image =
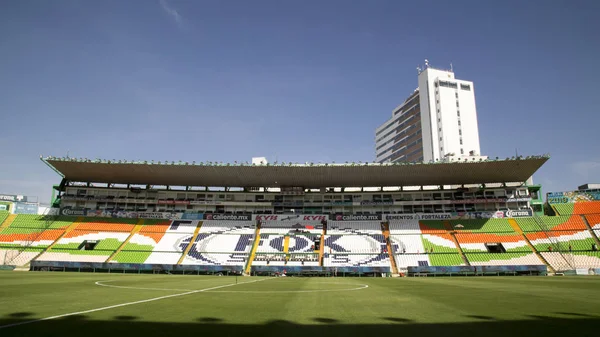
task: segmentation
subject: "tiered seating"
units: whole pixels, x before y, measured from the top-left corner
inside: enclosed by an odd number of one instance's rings
[[[524,232],[536,232],[546,230],[558,231],[567,230],[572,230],[576,231],[581,230],[586,230],[587,228],[580,216],[574,215],[572,216],[542,216],[537,220],[533,218],[517,218],[516,221]],[[538,222],[541,220],[545,226],[543,229]]]
[[[218,265],[244,265],[252,246],[254,231],[252,222],[248,221],[241,222],[237,221],[221,221],[212,220],[208,221],[204,221],[199,233],[181,264]],[[190,244],[191,236],[189,239],[182,240],[182,245]]]
[[[458,232],[479,233],[514,233],[513,229],[510,225],[507,219],[470,219],[466,220],[453,220],[449,222],[454,230]]]
[[[412,220],[394,220],[389,222],[389,226],[390,232],[398,231],[404,234],[421,234],[421,229],[418,221]]]
[[[390,267],[390,262],[387,253],[385,253],[374,255],[345,254],[330,254],[326,253],[324,256],[324,266],[329,267],[343,267],[352,266],[359,267],[357,266],[366,267]]]
[[[20,266],[24,265],[28,263],[43,251],[43,248],[33,247],[16,247],[12,249],[4,247],[6,248],[0,248],[0,265],[11,265]]]
[[[324,239],[324,266],[355,266],[390,267],[386,241],[382,233],[382,228],[379,221],[328,221],[327,234]]]
[[[442,221],[427,221],[405,220],[401,222],[397,221],[390,222],[390,236],[395,254],[396,264],[400,272],[405,271],[408,266],[441,266],[460,265],[464,264],[459,254],[455,244],[445,228]]]
[[[459,252],[450,234],[422,234],[422,240],[425,252],[434,253],[457,253]]]
[[[559,215],[569,215],[574,214],[574,203],[562,203],[558,204],[554,204],[552,205],[558,214]]]
[[[44,249],[50,245],[64,233],[65,229],[76,219],[72,217],[63,217],[59,218],[35,215],[23,214],[17,216],[11,224],[0,233],[0,255],[2,259],[0,263],[15,265],[22,265],[26,264],[32,259],[41,253]]]
[[[589,231],[585,230],[581,231],[556,231],[529,233],[525,234],[538,251],[550,251],[549,247],[552,246],[552,250],[556,251],[558,248],[562,251],[587,251],[592,250],[592,246],[595,242]]]
[[[5,211],[0,211],[0,225],[2,225],[2,224],[6,219],[10,213]]]
[[[585,252],[574,252],[566,255],[568,256],[570,255],[574,262],[576,268],[600,268],[600,251],[589,251]]]
[[[578,268],[586,268],[595,265],[594,257],[587,254],[592,253],[592,249],[595,241],[580,215],[563,215],[553,217],[545,216],[541,217],[537,220],[532,218],[519,218],[517,221],[536,250],[539,251],[546,260],[555,270],[560,271]],[[565,213],[569,211],[568,207],[564,206],[559,206],[558,210]],[[588,222],[593,215],[588,215],[586,218]],[[577,207],[572,212],[578,212]],[[538,222],[543,222],[542,227]]]
[[[287,265],[294,266],[318,266],[318,259],[319,255],[317,254],[291,254],[287,263]]]
[[[589,201],[585,202],[580,202],[574,203],[574,207],[573,214],[577,214],[581,215],[588,214],[600,214],[600,201]]]
[[[127,244],[109,262],[120,263],[176,264],[181,256],[183,251],[187,246],[198,224],[198,221],[169,221],[165,220],[155,221],[144,221],[144,225],[139,232],[133,235]],[[187,238],[187,243],[181,244]]]
[[[94,219],[85,219],[85,222],[78,223],[71,231],[67,233],[59,240],[46,252],[36,259],[40,261],[65,261],[88,262],[105,262],[112,253],[118,249],[129,236],[134,227],[131,223],[132,219]],[[85,250],[79,247],[86,241],[98,241],[93,250]]]
[[[443,222],[438,220],[423,220],[418,222],[421,233],[426,234],[434,234],[447,233],[447,231],[445,227]]]
[[[377,221],[330,221],[328,223],[327,234],[338,234],[342,235],[359,234],[382,234],[381,223]]]
[[[282,253],[280,254],[269,253],[265,254],[257,254],[253,262],[253,265],[260,266],[270,265],[271,266],[282,266],[286,265],[287,261],[286,260],[286,255]]]
[[[532,251],[525,240],[522,235],[509,233],[503,234],[484,233],[480,234],[470,233],[472,234],[462,233],[457,233],[456,237],[460,245],[463,252],[488,252],[485,243],[501,243],[507,252],[523,252],[532,253]]]
[[[344,253],[367,254],[378,254],[386,250],[386,245],[385,240],[382,234],[375,234],[371,235],[325,235],[325,252],[334,253]]]
[[[600,214],[595,214],[591,215],[586,215],[585,217],[588,223],[592,229],[596,230],[600,230]]]
[[[540,265],[541,262],[534,252],[507,252],[505,253],[465,253],[466,256],[471,265],[475,266],[478,265]]]

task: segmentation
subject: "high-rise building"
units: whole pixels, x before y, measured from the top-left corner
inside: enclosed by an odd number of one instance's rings
[[[449,161],[459,160],[468,157],[480,157],[479,135],[473,82],[456,79],[452,70],[441,70],[430,67],[427,61],[424,69],[418,69],[418,88],[399,106],[393,110],[391,118],[376,129],[376,161],[381,163],[386,162],[416,162]]]

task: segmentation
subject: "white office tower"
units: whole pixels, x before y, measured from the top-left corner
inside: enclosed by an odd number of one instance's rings
[[[381,162],[419,162],[469,160],[481,158],[474,87],[472,82],[456,79],[452,70],[441,70],[430,67],[427,61],[423,70],[419,68],[418,81],[418,88],[398,107],[393,111],[392,118],[387,121],[376,130],[376,161]]]

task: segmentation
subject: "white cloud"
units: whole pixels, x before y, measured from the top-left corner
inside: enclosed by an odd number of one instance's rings
[[[170,6],[167,0],[159,0],[161,6],[166,13],[175,21],[179,28],[183,28],[184,21],[182,16],[181,15],[177,10]]]

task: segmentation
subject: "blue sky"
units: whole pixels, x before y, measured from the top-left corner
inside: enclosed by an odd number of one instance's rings
[[[29,1],[11,0],[0,3],[0,142],[3,146],[0,163],[0,193],[33,195],[47,202],[58,176],[38,160],[40,155],[47,155],[129,160],[242,161],[257,155],[280,161],[365,161],[374,159],[374,131],[417,86],[416,68],[426,57],[433,66],[447,67],[452,61],[457,77],[475,82],[482,153],[491,157],[536,154],[550,153],[553,157],[534,177],[548,191],[568,190],[587,182],[600,182],[600,154],[597,137],[600,120],[597,101],[600,46],[600,2],[596,1],[368,1],[202,1],[198,0],[90,1]]]

